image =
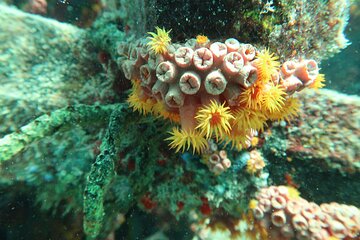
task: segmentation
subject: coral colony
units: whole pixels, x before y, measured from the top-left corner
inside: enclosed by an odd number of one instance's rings
[[[0,166],[6,189],[29,185],[42,209],[74,214],[80,232],[90,239],[113,239],[115,230],[129,217],[128,227],[138,223],[135,216],[139,209],[154,215],[160,230],[166,232],[170,221],[178,221],[180,229],[189,224],[195,240],[216,239],[271,239],[354,240],[360,238],[360,210],[354,206],[324,202],[330,198],[321,191],[321,187],[341,188],[346,184],[346,191],[330,196],[339,202],[352,195],[349,203],[357,202],[356,194],[348,193],[350,189],[358,192],[359,183],[353,175],[343,176],[334,171],[338,168],[356,170],[356,152],[345,167],[327,156],[341,156],[335,151],[336,145],[346,151],[346,145],[357,140],[341,141],[350,136],[356,139],[358,126],[339,123],[337,116],[350,114],[355,119],[357,103],[341,99],[336,103],[322,90],[306,94],[298,93],[306,88],[319,89],[325,86],[325,76],[319,72],[320,61],[338,51],[345,45],[343,31],[346,24],[348,1],[279,1],[267,1],[258,19],[272,34],[270,38],[277,43],[263,44],[248,38],[252,45],[233,38],[213,40],[202,34],[183,42],[172,42],[171,35],[184,28],[170,30],[158,27],[144,38],[135,41],[127,24],[125,33],[119,29],[119,13],[103,14],[86,33],[72,28],[70,32],[81,32],[71,37],[66,30],[71,25],[43,27],[38,19],[12,9],[4,10],[1,5],[0,23],[17,15],[35,21],[28,32],[34,37],[33,28],[44,32],[40,37],[47,36],[58,27],[59,43],[38,48],[46,57],[47,49],[61,49],[53,59],[69,56],[63,60],[65,72],[72,66],[71,74],[80,74],[67,82],[69,73],[42,88],[35,88],[36,97],[30,101],[37,107],[30,108],[16,98],[3,112],[3,117],[13,113],[2,122],[6,129],[0,141]],[[62,98],[63,91],[79,85],[68,98],[74,99],[68,107],[67,98],[43,112],[36,112],[42,115],[22,127],[12,128],[22,117],[23,107],[40,110],[42,105],[35,100],[49,101],[48,97],[38,98],[44,92],[48,92],[48,85],[64,85],[53,97]],[[320,160],[329,160],[328,165],[337,165],[334,169],[324,167],[321,161],[306,161],[304,151],[311,152],[300,140],[309,145],[316,141],[318,150],[324,148],[323,141],[332,143],[328,150],[334,155],[318,154]],[[94,58],[94,49],[98,50],[99,60],[106,73],[100,71],[98,75],[84,75],[84,65],[99,64]],[[316,18],[321,23],[309,29],[309,9],[314,9]],[[286,11],[278,14],[278,19],[270,26],[270,16],[265,16],[283,6]],[[136,1],[121,0],[128,11],[137,11]],[[327,183],[322,179],[329,175],[343,181]],[[307,175],[321,182],[315,187],[308,184]],[[314,203],[301,198],[297,187],[303,191]],[[258,9],[258,2],[255,6],[246,16],[250,18]],[[67,40],[81,45],[68,49]],[[326,105],[331,105],[335,110],[323,114]],[[36,75],[34,82],[47,81],[48,76],[41,78]],[[334,138],[326,138],[336,129],[340,133]],[[21,56],[34,52],[20,49]],[[3,191],[5,200],[13,195]],[[15,64],[6,73],[20,68]],[[78,62],[82,59],[76,68],[68,62]],[[16,104],[20,110],[14,111],[11,104]],[[137,17],[132,28],[139,25]],[[33,43],[44,43],[31,38]],[[16,59],[10,55],[4,59]],[[253,1],[239,1],[248,4]],[[135,15],[127,12],[128,17]],[[270,186],[284,184],[288,186]]]
[[[123,58],[122,68],[126,78],[132,81],[132,88],[127,102],[133,109],[143,114],[150,114],[171,120],[175,126],[167,139],[169,146],[177,152],[191,151],[201,155],[211,172],[218,176],[230,167],[231,163],[225,150],[212,150],[215,144],[232,149],[239,150],[248,148],[258,141],[256,136],[272,121],[290,120],[296,116],[301,103],[292,94],[307,88],[318,89],[324,87],[324,75],[320,74],[317,62],[311,59],[290,60],[280,63],[275,55],[266,49],[257,49],[251,44],[241,43],[232,37],[222,42],[209,40],[206,36],[200,35],[183,43],[171,43],[170,31],[157,27],[155,32],[149,32],[150,36],[135,43],[121,44],[118,51]],[[358,236],[360,223],[359,210],[352,206],[340,205],[336,203],[317,205],[299,197],[299,192],[293,187],[273,186],[261,189],[255,199],[251,200],[249,206],[250,211],[237,223],[246,222],[245,230],[238,226],[237,230],[249,239],[315,239],[354,239]],[[265,163],[260,152],[252,150],[249,154],[245,169],[249,174],[260,176]],[[205,197],[200,211],[206,216],[211,210]],[[207,239],[206,224],[200,228],[198,235]],[[196,233],[196,224],[193,229]]]
[[[169,138],[171,148],[175,148],[177,152],[191,149],[193,152],[202,153],[208,146],[208,140],[213,138],[219,143],[225,143],[238,150],[248,147],[252,138],[267,125],[267,121],[288,120],[295,116],[299,107],[299,101],[291,95],[307,87],[320,88],[325,78],[320,74],[316,61],[309,59],[285,62],[280,66],[276,56],[265,49],[260,51],[250,44],[244,44],[233,38],[229,38],[223,42],[211,41],[205,36],[200,35],[182,44],[171,44],[170,32],[158,27],[156,33],[151,32],[147,40],[138,42],[134,44],[125,44],[120,46],[119,53],[128,57],[122,65],[126,78],[132,81],[133,88],[128,100],[131,107],[143,114],[151,114],[165,118],[180,124],[180,127],[174,127]]]
[[[270,230],[268,233],[270,239],[292,239],[296,236],[297,239],[354,239],[358,236],[360,222],[359,221],[360,210],[354,207],[335,203],[318,205],[308,201],[300,197],[296,189],[290,187],[280,186],[273,186],[261,189],[256,199],[249,202],[256,220],[257,219],[263,227]]]

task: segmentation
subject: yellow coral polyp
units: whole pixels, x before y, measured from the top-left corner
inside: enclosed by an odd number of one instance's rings
[[[147,44],[150,48],[150,50],[156,54],[162,54],[167,52],[167,49],[170,44],[171,40],[169,34],[171,30],[167,31],[164,28],[162,29],[158,27],[156,27],[156,33],[152,32],[148,32],[149,36],[150,35],[152,36],[147,38],[150,40]]]
[[[270,112],[280,111],[281,109],[284,105],[285,98],[284,97],[286,94],[280,85],[268,84],[264,89],[261,95],[261,102],[262,108],[269,111]]]
[[[255,209],[257,207],[258,203],[259,202],[255,199],[251,199],[249,203],[249,209]]]
[[[264,49],[264,50],[258,53],[254,62],[254,64],[258,71],[258,81],[262,82],[266,82],[270,80],[271,80],[273,74],[277,72],[281,63],[278,61],[278,57],[276,56],[267,49]]]
[[[145,97],[144,98],[140,97],[142,92],[140,85],[140,82],[137,80],[133,80],[131,81],[132,85],[132,90],[127,100],[128,103],[131,108],[135,111],[137,111],[145,115],[153,111],[153,106],[154,106],[156,102],[154,99]]]
[[[309,88],[311,88],[315,90],[317,90],[324,87],[325,86],[324,82],[325,84],[325,75],[323,74],[318,74],[317,78],[315,79],[313,83],[309,85]]]
[[[239,102],[244,105],[248,108],[255,109],[261,109],[261,105],[262,93],[264,86],[261,84],[256,84],[251,87],[247,89],[241,93],[239,98]]]
[[[300,196],[300,192],[295,188],[291,186],[287,186],[288,191],[289,195],[289,198],[292,199],[298,199]]]
[[[206,135],[206,138],[210,138],[213,135],[215,135],[216,139],[224,139],[224,135],[227,135],[231,129],[230,120],[235,119],[230,112],[230,108],[225,106],[225,102],[221,105],[216,101],[211,100],[210,104],[200,109],[197,113],[195,117],[198,123],[196,129],[200,129],[201,133]]]
[[[200,45],[202,45],[208,43],[209,41],[208,37],[204,35],[197,35],[196,40],[196,42]]]
[[[169,144],[170,148],[175,148],[176,152],[189,150],[191,146],[193,153],[200,153],[205,149],[208,147],[208,143],[206,139],[196,131],[187,131],[180,129],[176,128],[172,128],[174,129],[170,132],[171,136],[164,140],[171,141]]]
[[[155,114],[164,118],[164,119],[168,119],[173,122],[178,123],[180,123],[180,116],[179,114],[175,112],[171,112],[167,110],[164,103],[160,101],[153,106],[153,110],[154,114]]]
[[[236,149],[237,151],[241,151],[241,150],[250,146],[250,139],[249,135],[246,131],[233,128],[230,132],[230,133],[223,142],[226,144],[224,145],[230,145],[232,149]]]
[[[293,97],[290,97],[285,100],[284,105],[279,111],[275,111],[271,113],[268,113],[268,117],[272,120],[278,120],[280,121],[285,120],[288,122],[290,122],[294,117],[298,116],[298,114],[300,107],[300,103],[298,99]]]
[[[266,116],[261,112],[257,110],[246,108],[238,108],[240,109],[235,110],[234,115],[235,119],[234,122],[234,126],[236,126],[239,130],[243,129],[244,130],[254,129],[255,130],[264,130],[264,126],[266,126]]]
[[[155,102],[153,99],[149,98],[145,99],[141,99],[136,93],[137,92],[134,92],[130,94],[127,100],[127,103],[128,101],[130,107],[134,109],[133,110],[145,115],[153,111],[152,110],[152,109],[155,103]]]

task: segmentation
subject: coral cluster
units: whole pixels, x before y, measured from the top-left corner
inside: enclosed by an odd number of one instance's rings
[[[231,167],[231,161],[228,157],[226,150],[222,150],[218,151],[217,146],[217,145],[211,142],[210,143],[210,147],[204,154],[203,152],[202,158],[203,162],[208,166],[209,170],[215,174],[216,175],[218,175],[224,172]]]
[[[316,203],[308,201],[300,197],[298,191],[290,187],[280,186],[272,186],[270,187],[261,189],[257,196],[257,203],[249,205],[252,209],[254,217],[268,233],[268,237],[272,239],[314,239],[325,240],[331,237],[335,239],[357,239],[360,235],[360,210],[354,206],[346,205],[335,203],[317,205]]]
[[[247,162],[247,166],[246,169],[248,173],[253,175],[256,174],[260,173],[265,166],[266,165],[260,152],[256,150],[253,150],[249,153],[250,157]]]
[[[263,130],[267,120],[287,120],[296,115],[299,104],[297,100],[290,96],[295,92],[312,85],[319,80],[319,69],[315,60],[285,61],[281,66],[276,57],[267,50],[258,51],[252,44],[244,44],[233,38],[220,42],[209,41],[205,36],[199,36],[182,44],[171,44],[169,32],[164,29],[158,28],[156,33],[150,33],[151,37],[131,44],[122,43],[119,47],[118,51],[121,56],[118,61],[121,65],[126,78],[132,81],[133,87],[128,100],[130,106],[142,113],[149,113],[166,118],[181,124],[181,129],[175,128],[168,139],[171,147],[177,151],[191,148],[195,152],[202,152],[208,145],[206,140],[215,138],[217,142],[224,142],[239,150],[249,145],[249,141],[256,131]]]

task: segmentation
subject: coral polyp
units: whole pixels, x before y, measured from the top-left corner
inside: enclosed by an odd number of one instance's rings
[[[197,35],[196,38],[197,45],[198,43],[200,46],[208,43],[209,41],[208,37],[204,35]]]
[[[176,128],[172,128],[174,129],[168,133],[172,135],[165,140],[170,141],[171,141],[169,145],[171,149],[172,148],[175,148],[175,151],[178,152],[181,150],[189,150],[191,147],[193,153],[201,153],[208,145],[207,140],[200,134],[196,131],[188,131]]]
[[[248,108],[253,109],[261,109],[262,101],[262,93],[264,86],[261,84],[256,84],[242,92],[239,97],[239,102],[244,105]]]
[[[127,103],[128,101],[130,107],[133,108],[134,111],[137,111],[145,115],[153,111],[152,110],[152,109],[155,103],[155,100],[147,97],[147,96],[142,94],[142,89],[140,87],[138,82],[136,81],[132,81],[133,83],[133,90],[131,94],[129,96],[127,100]]]
[[[195,117],[198,123],[196,129],[198,129],[209,139],[213,134],[216,139],[223,139],[224,135],[228,134],[231,128],[230,124],[230,120],[234,119],[230,112],[230,108],[224,106],[225,104],[224,102],[221,106],[217,101],[211,101],[210,104],[200,109],[197,113]]]
[[[152,36],[147,38],[150,40],[147,44],[150,48],[150,50],[154,52],[156,54],[162,54],[168,51],[167,50],[167,49],[171,41],[169,34],[171,31],[172,30],[167,31],[163,28],[156,27],[156,33],[154,32],[148,32],[149,36],[150,35]]]
[[[298,99],[293,97],[290,97],[286,99],[284,103],[284,106],[280,109],[271,113],[270,112],[266,115],[272,120],[285,120],[288,122],[298,115],[299,110],[301,105]]]
[[[264,109],[270,112],[279,111],[284,105],[285,98],[283,97],[286,95],[281,86],[279,85],[276,86],[272,84],[268,84],[264,89],[261,95],[261,102],[263,109]]]
[[[172,147],[185,152],[193,143],[198,144],[194,148],[198,152],[200,135],[209,140],[213,139],[218,143],[224,142],[229,146],[238,149],[246,148],[251,145],[251,131],[264,131],[268,120],[289,119],[296,115],[296,105],[292,101],[287,102],[291,95],[314,83],[319,71],[316,61],[309,59],[286,61],[281,68],[277,56],[266,49],[259,51],[252,45],[241,43],[236,38],[229,38],[223,42],[213,41],[202,35],[198,35],[196,39],[190,39],[183,43],[170,43],[169,31],[156,27],[156,33],[150,33],[149,42],[139,41],[130,45],[131,53],[129,57],[123,61],[122,66],[126,77],[136,83],[130,93],[128,101],[133,108],[143,113],[148,113],[168,119],[182,127],[173,136],[185,135],[188,140],[184,142],[173,139]],[[121,54],[127,55],[128,51],[124,50]]]
[[[267,119],[265,115],[261,111],[248,108],[240,108],[235,110],[234,114],[235,120],[233,121],[235,126],[240,130],[247,130],[252,129],[257,130],[261,130],[263,131],[265,126],[267,125],[266,122]]]
[[[259,80],[265,82],[271,80],[272,76],[272,74],[274,74],[278,71],[280,64],[278,61],[279,58],[272,53],[267,49],[264,49],[264,50],[260,52],[256,55],[256,59],[254,62],[254,64],[258,71]]]
[[[316,90],[323,88],[325,85],[325,75],[323,74],[318,74],[318,75],[313,82],[313,83],[308,87],[313,89]]]

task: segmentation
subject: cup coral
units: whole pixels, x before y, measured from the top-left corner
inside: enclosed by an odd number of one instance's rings
[[[223,139],[225,134],[229,133],[231,128],[230,124],[230,120],[234,119],[230,112],[230,108],[223,106],[226,104],[224,103],[221,105],[215,101],[211,100],[210,104],[200,109],[197,113],[195,118],[197,119],[198,123],[196,129],[200,129],[201,133],[205,134],[206,138],[210,138],[213,134],[217,139]]]
[[[170,44],[169,31],[156,27],[156,33],[150,33],[149,42],[139,41],[131,44],[127,47],[121,46],[119,54],[127,57],[121,64],[125,77],[134,83],[128,101],[131,107],[144,114],[149,113],[168,119],[181,125],[181,129],[176,128],[169,138],[170,146],[178,151],[185,151],[192,145],[194,151],[198,152],[202,150],[206,140],[213,138],[218,142],[222,142],[239,150],[250,146],[251,133],[255,131],[263,131],[267,120],[288,120],[295,116],[299,105],[297,101],[289,97],[294,93],[312,85],[318,77],[318,64],[313,60],[304,59],[300,61],[292,60],[284,63],[281,67],[277,57],[267,49],[260,51],[250,44],[244,44],[233,38],[228,39],[223,42],[211,42],[205,36],[201,35],[182,44]]]
[[[165,140],[171,141],[170,146],[170,148],[176,148],[175,152],[177,152],[181,150],[189,150],[190,147],[192,147],[193,153],[197,152],[198,154],[208,146],[208,143],[206,139],[196,131],[188,131],[181,129],[176,128],[172,128],[174,129],[170,132],[171,136]]]
[[[260,224],[263,229],[267,231],[271,239],[330,239],[334,238],[341,239],[357,239],[360,235],[360,210],[353,206],[343,205],[335,203],[317,205],[300,197],[298,191],[290,187],[280,186],[270,186],[272,187],[260,189],[256,199],[252,201],[252,206],[251,210],[255,216],[256,224]]]
[[[324,81],[325,83],[325,75],[323,74],[317,74],[319,75],[315,78],[314,82],[308,87],[316,90],[317,90],[324,87],[325,86]]]
[[[253,175],[260,172],[265,166],[266,165],[261,154],[261,153],[256,150],[254,150],[250,152],[250,158],[247,162],[246,170],[248,173]]]
[[[277,72],[280,65],[278,61],[279,58],[272,53],[267,49],[265,49],[257,54],[256,56],[256,60],[254,62],[254,66],[257,68],[258,72],[259,80],[262,82],[266,82],[272,79],[272,74],[273,74]]]
[[[147,38],[150,40],[147,44],[150,48],[150,51],[152,51],[156,54],[162,54],[168,51],[167,50],[167,49],[171,41],[169,34],[171,30],[167,31],[163,28],[156,27],[156,33],[152,32],[148,32],[149,36],[150,35],[152,36]]]
[[[284,96],[287,94],[281,89],[283,88],[279,85],[275,85],[271,83],[267,84],[262,92],[261,97],[261,104],[264,109],[270,112],[278,111],[283,107],[285,99]]]

